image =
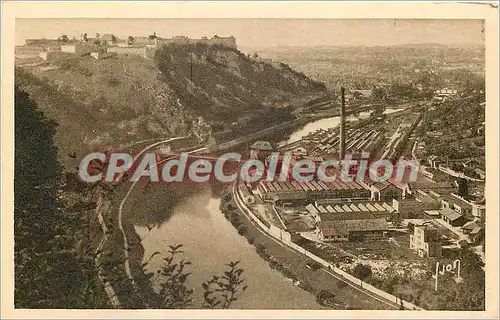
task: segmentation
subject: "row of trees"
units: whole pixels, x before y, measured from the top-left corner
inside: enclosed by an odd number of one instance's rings
[[[85,245],[90,237],[88,233],[90,229],[88,215],[89,204],[84,201],[73,201],[61,197],[61,191],[67,186],[67,178],[62,175],[53,138],[57,124],[48,119],[37,109],[37,105],[27,94],[16,87],[15,92],[15,167],[14,194],[15,304],[16,308],[97,308],[107,305],[102,295],[102,288],[96,276],[97,272],[94,262],[94,253],[91,247]],[[71,193],[75,190],[65,190]]]

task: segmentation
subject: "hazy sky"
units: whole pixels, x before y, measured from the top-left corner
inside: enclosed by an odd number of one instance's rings
[[[96,33],[112,33],[119,37],[138,36],[146,36],[156,31],[158,35],[167,38],[178,34],[196,38],[206,35],[210,37],[214,35],[225,36],[234,35],[239,46],[275,46],[279,45],[292,46],[341,45],[389,45],[415,43],[467,44],[484,44],[483,20],[399,20],[385,19],[381,20],[339,19],[16,19],[16,45],[23,44],[26,38],[56,38],[63,34],[78,37],[85,32],[92,38]]]

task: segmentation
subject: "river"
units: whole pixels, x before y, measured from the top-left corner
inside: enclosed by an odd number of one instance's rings
[[[151,259],[148,269],[152,271],[159,269],[168,249],[168,245],[184,244],[184,257],[193,263],[188,270],[192,273],[187,283],[195,289],[194,307],[199,308],[202,302],[202,283],[215,275],[221,274],[226,268],[225,264],[231,261],[240,261],[249,288],[231,307],[245,309],[319,309],[313,295],[297,287],[277,271],[270,268],[269,264],[258,255],[254,246],[249,244],[226,219],[219,209],[220,199],[211,187],[191,186],[196,189],[177,197],[173,195],[173,190],[165,187],[152,192],[143,192],[132,205],[131,212],[156,211],[145,213],[154,216],[153,227],[145,227],[151,224],[148,218],[135,216],[134,223],[136,232],[142,240],[145,260],[157,251],[161,253]],[[310,132],[337,126],[339,122],[339,116],[311,122],[291,134],[288,142],[297,141]],[[357,117],[349,117],[347,121],[355,121],[361,118],[369,117],[370,112],[363,112]],[[173,203],[166,201],[174,197],[180,200]],[[387,110],[386,115],[400,110]]]
[[[236,229],[229,223],[219,209],[220,200],[208,185],[182,200],[174,207],[169,219],[157,225],[148,231],[147,227],[135,225],[136,232],[142,240],[142,245],[145,250],[144,257],[150,257],[155,251],[162,252],[151,260],[149,270],[158,270],[160,266],[168,245],[184,244],[184,257],[193,263],[188,270],[193,273],[188,279],[188,284],[195,289],[194,307],[200,308],[202,301],[202,282],[210,279],[212,275],[218,275],[225,271],[225,264],[231,261],[241,261],[240,265],[244,270],[244,276],[248,287],[240,299],[233,304],[231,308],[252,309],[319,309],[314,296],[296,286],[277,271],[270,268],[269,264],[258,255],[254,246],[249,244],[245,238],[237,233]],[[170,196],[166,192],[165,197]]]
[[[301,140],[305,136],[318,130],[322,129],[327,130],[325,129],[333,128],[338,126],[340,122],[340,116],[336,116],[313,121],[307,124],[303,127],[293,132],[287,140],[284,140],[279,143],[280,146],[286,144],[292,143]],[[360,112],[358,116],[348,116],[346,119],[347,122],[352,122],[369,118],[372,110],[364,112]],[[404,110],[405,109],[385,109],[383,114],[387,115]]]

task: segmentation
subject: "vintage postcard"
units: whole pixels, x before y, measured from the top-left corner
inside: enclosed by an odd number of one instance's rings
[[[2,318],[104,318],[205,318],[210,317],[295,318],[498,318],[498,3],[344,3],[340,2],[240,3],[84,3],[2,3]]]

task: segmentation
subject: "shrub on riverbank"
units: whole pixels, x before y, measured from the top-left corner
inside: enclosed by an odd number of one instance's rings
[[[248,228],[245,224],[241,219],[240,214],[232,196],[228,190],[224,190],[221,198],[220,207],[221,211],[224,215],[236,229],[240,235],[246,236]]]

